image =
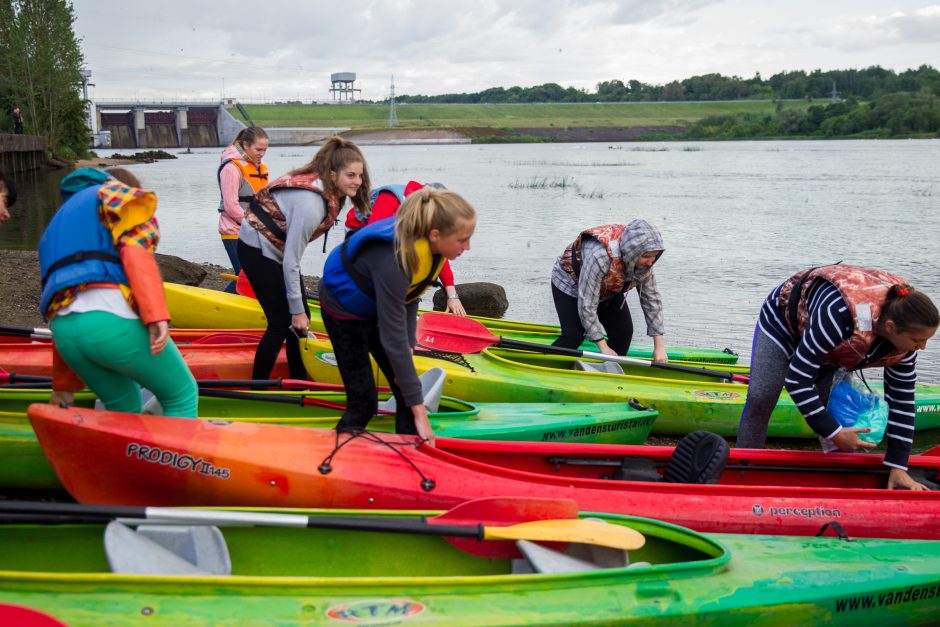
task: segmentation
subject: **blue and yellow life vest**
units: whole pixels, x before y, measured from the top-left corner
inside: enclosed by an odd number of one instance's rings
[[[93,184],[71,195],[56,213],[44,232],[38,246],[42,288],[40,310],[43,318],[54,295],[61,290],[92,282],[110,283],[127,285],[128,281],[110,231],[100,222],[98,194],[101,184]]]
[[[332,251],[325,262],[322,281],[325,287],[346,311],[359,317],[374,317],[377,313],[374,284],[371,279],[354,268],[355,260],[362,250],[371,245],[385,245],[394,246],[395,228],[395,217],[390,217],[364,227]],[[415,244],[418,260],[417,267],[411,270],[410,284],[404,301],[409,304],[419,299],[426,289],[436,281],[446,259],[441,255],[432,255],[428,239],[421,238]]]

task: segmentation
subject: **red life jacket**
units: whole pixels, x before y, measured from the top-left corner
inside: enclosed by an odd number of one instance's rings
[[[286,220],[271,192],[280,189],[306,189],[323,197],[327,205],[327,214],[311,235],[309,241],[312,241],[329,230],[334,224],[341,205],[337,197],[325,195],[319,175],[315,173],[287,174],[276,179],[256,193],[245,215],[246,220],[278,249],[283,251],[286,239]]]
[[[584,239],[588,237],[595,239],[604,246],[611,260],[611,265],[609,270],[602,280],[599,296],[600,300],[604,300],[633,288],[633,281],[627,285],[624,266],[620,253],[612,251],[611,242],[618,242],[627,226],[623,225],[603,225],[584,230],[577,237],[565,250],[560,259],[561,268],[578,283],[583,260],[581,250]]]
[[[889,288],[893,285],[906,284],[904,279],[891,273],[859,266],[837,264],[803,270],[790,277],[781,287],[778,304],[782,311],[787,312],[786,320],[791,332],[801,336],[808,323],[809,315],[807,295],[818,279],[826,280],[836,287],[849,307],[854,323],[854,334],[835,347],[828,355],[828,360],[833,364],[850,370],[859,367],[877,338],[875,331]],[[868,367],[897,364],[906,356],[907,352],[895,350],[882,358],[864,365]],[[791,301],[791,292],[799,289],[799,300]]]

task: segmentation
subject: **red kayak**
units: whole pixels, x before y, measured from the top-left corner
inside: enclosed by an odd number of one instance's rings
[[[465,500],[488,496],[532,496],[576,499],[580,509],[651,517],[709,532],[816,535],[827,522],[838,522],[850,536],[940,539],[940,492],[889,491],[883,488],[887,477],[880,455],[733,449],[717,484],[691,484],[617,479],[623,462],[650,460],[658,466],[670,460],[674,447],[453,440],[439,437],[436,448],[419,443],[415,437],[368,432],[355,436],[324,430],[257,424],[168,418],[34,404],[28,409],[33,428],[57,475],[73,497],[84,503],[157,506],[190,505],[410,509],[447,509]],[[911,458],[911,471],[934,481],[940,468],[940,448]]]
[[[186,330],[174,330],[170,333],[196,379],[250,379],[257,343],[263,331],[253,330],[213,332]],[[18,343],[0,343],[0,369],[23,375],[52,376],[52,360],[51,343],[43,341],[27,342],[21,339]],[[270,378],[289,377],[285,353],[282,349]]]

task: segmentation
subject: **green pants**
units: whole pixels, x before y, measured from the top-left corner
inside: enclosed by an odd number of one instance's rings
[[[150,353],[148,329],[137,319],[126,319],[107,312],[85,312],[53,317],[51,323],[55,344],[63,358],[110,411],[140,413],[142,409],[141,386],[146,387],[156,396],[166,416],[197,417],[198,388],[195,380],[175,344],[170,340],[162,352],[155,356]]]

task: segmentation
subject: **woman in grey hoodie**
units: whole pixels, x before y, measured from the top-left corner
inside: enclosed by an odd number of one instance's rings
[[[602,225],[582,231],[557,260],[552,270],[552,292],[561,327],[561,335],[552,345],[577,349],[585,337],[596,344],[600,352],[612,355],[625,355],[629,348],[633,333],[633,323],[626,300],[626,293],[635,286],[645,316],[648,334],[654,341],[653,360],[667,362],[663,324],[662,303],[651,268],[665,249],[658,229],[643,220],[635,220],[627,224]]]

